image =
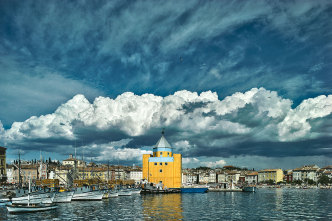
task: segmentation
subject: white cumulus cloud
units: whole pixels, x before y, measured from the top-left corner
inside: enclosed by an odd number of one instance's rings
[[[66,145],[61,140],[67,141],[71,146],[74,140],[85,139],[90,146],[98,149],[96,159],[103,160],[115,154],[123,158],[129,154],[134,159],[138,159],[143,152],[136,146],[124,145],[118,148],[109,143],[123,139],[130,139],[131,144],[141,145],[153,145],[156,141],[150,139],[152,143],[146,144],[135,143],[137,138],[155,136],[156,130],[165,129],[177,132],[169,135],[169,139],[177,151],[182,153],[186,156],[213,153],[219,155],[236,153],[238,150],[232,146],[245,148],[247,143],[264,142],[280,142],[312,139],[328,135],[317,130],[311,131],[311,119],[328,117],[332,111],[332,95],[326,96],[320,96],[302,101],[300,105],[293,109],[291,100],[280,97],[276,92],[267,90],[263,88],[254,88],[244,93],[238,92],[221,100],[218,97],[217,93],[209,91],[199,93],[182,90],[165,97],[158,96],[151,94],[136,95],[130,92],[123,93],[114,99],[107,97],[97,97],[92,104],[82,95],[77,95],[57,108],[55,112],[37,117],[33,116],[22,122],[14,122],[12,127],[6,130],[0,127],[0,137],[2,141],[10,145],[16,143],[25,144],[27,149],[36,144],[47,145],[60,139],[62,145]],[[210,167],[223,165],[224,161],[215,161]],[[260,145],[260,153],[265,154]]]

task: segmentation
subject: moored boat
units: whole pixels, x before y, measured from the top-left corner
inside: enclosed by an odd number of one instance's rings
[[[36,212],[50,210],[56,209],[57,207],[56,205],[52,203],[53,204],[32,204],[24,205],[18,204],[20,205],[14,204],[10,205],[6,205],[8,212],[13,213],[31,212]]]
[[[35,193],[30,193],[26,195],[21,196],[12,198],[11,200],[13,204],[28,204],[29,200],[31,204],[33,204],[44,203],[49,204],[53,202],[55,195],[55,193],[53,192],[43,193],[45,192],[33,192]]]
[[[75,192],[72,198],[72,201],[87,201],[92,200],[90,201],[98,200],[102,200],[102,198],[104,194],[102,191],[98,190],[93,190],[93,188],[89,186],[85,186],[87,187],[80,187],[75,189]]]
[[[37,212],[41,211],[52,210],[57,208],[57,206],[51,202],[52,203],[42,203],[42,199],[44,198],[38,198],[40,199],[40,202],[38,202],[32,203],[30,196],[31,192],[31,178],[29,178],[29,186],[27,198],[27,204],[23,204],[21,203],[26,201],[24,200],[20,201],[20,203],[18,204],[13,203],[11,204],[7,204],[6,207],[9,213],[16,213],[33,212]],[[37,201],[38,197],[34,198],[32,199]],[[55,195],[53,195],[52,200],[53,201]]]
[[[118,196],[131,196],[132,195],[132,191],[128,189],[123,189],[118,192]]]
[[[242,188],[242,191],[245,192],[256,192],[256,189],[258,189],[254,186],[246,186]]]
[[[54,198],[53,202],[56,203],[67,203],[71,202],[72,199],[74,194],[74,191],[65,191],[61,192],[57,192]]]
[[[183,193],[206,193],[208,190],[208,188],[202,187],[193,187],[188,188],[180,188],[182,194]]]
[[[109,194],[109,198],[116,197],[118,197],[118,192],[116,191],[110,191]]]
[[[142,189],[132,189],[131,192],[132,190],[132,194],[140,194],[141,190]]]

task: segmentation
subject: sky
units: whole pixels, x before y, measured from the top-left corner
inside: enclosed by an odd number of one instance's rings
[[[111,1],[0,0],[0,145],[7,148],[7,162],[17,159],[19,151],[24,159],[39,159],[40,151],[45,158],[63,160],[76,151],[77,155],[89,161],[104,163],[108,161],[112,164],[142,165],[142,154],[150,152],[161,136],[161,131],[165,128],[165,136],[176,152],[183,154],[183,168],[200,166],[219,167],[227,165],[259,169],[268,168],[294,168],[309,164],[332,165],[332,1],[194,1],[177,0],[163,1]]]

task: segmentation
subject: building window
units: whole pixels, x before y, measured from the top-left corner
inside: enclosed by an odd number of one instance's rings
[[[154,165],[157,165],[157,163],[154,163]]]
[[[167,153],[168,155],[169,157],[169,152]]]
[[[168,165],[167,161],[165,164],[166,165]]]
[[[160,169],[160,172],[162,172],[162,169]]]
[[[162,165],[162,163],[159,164]]]
[[[160,152],[160,155],[164,154],[162,153],[164,152]]]

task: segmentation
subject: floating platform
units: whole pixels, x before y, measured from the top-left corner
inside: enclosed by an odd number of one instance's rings
[[[179,189],[167,189],[163,190],[153,189],[142,189],[140,193],[141,194],[166,194],[175,193],[179,193],[182,191]]]
[[[209,192],[241,192],[244,190],[240,189],[209,189]]]
[[[243,186],[243,191],[246,192],[256,192],[257,188],[253,186],[245,186],[244,188]]]
[[[183,193],[204,193],[208,192],[208,188],[180,188],[182,194]]]

